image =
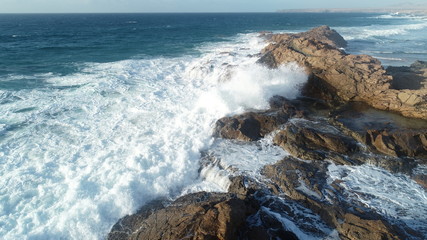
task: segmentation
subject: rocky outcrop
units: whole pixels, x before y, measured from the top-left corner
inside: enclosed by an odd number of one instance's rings
[[[339,163],[347,163],[344,159],[344,157],[339,158],[338,155],[350,155],[359,150],[359,146],[355,140],[343,134],[337,129],[324,122],[316,122],[305,120],[296,120],[287,124],[285,128],[277,133],[274,139],[274,143],[280,146],[290,153],[294,156],[302,159],[311,160],[322,160],[326,158],[333,159],[340,159]]]
[[[245,141],[254,141],[259,139],[263,137],[267,134],[272,131],[280,125],[285,123],[288,119],[289,115],[285,114],[267,111],[268,112],[251,112],[238,115],[230,117],[225,117],[218,120],[215,127],[214,132],[214,136],[229,139],[235,139]]]
[[[324,162],[314,161],[310,163],[305,162],[289,157],[275,164],[266,166],[263,170],[263,174],[267,177],[274,183],[290,198],[301,203],[316,213],[331,226],[337,230],[341,239],[406,239],[405,234],[406,230],[395,227],[390,224],[382,217],[378,214],[366,208],[361,203],[350,206],[346,201],[338,183],[333,183],[332,186],[326,184],[328,163]]]
[[[391,171],[407,174],[423,186],[425,182],[425,175],[412,175],[413,170],[417,165],[425,152],[424,133],[427,128],[427,121],[416,119],[409,119],[393,113],[377,110],[365,104],[348,104],[337,107],[323,105],[321,101],[313,99],[303,98],[278,102],[274,105],[274,109],[281,109],[280,103],[292,107],[292,111],[305,113],[296,117],[292,117],[272,131],[276,131],[273,141],[292,155],[277,163],[264,167],[262,174],[269,180],[262,186],[244,176],[232,177],[229,191],[245,195],[258,194],[263,191],[279,196],[283,196],[309,209],[319,216],[331,228],[337,230],[341,239],[422,239],[423,237],[413,230],[402,225],[393,225],[383,216],[367,208],[363,203],[352,200],[348,202],[346,193],[340,185],[339,181],[328,183],[328,167],[332,161],[336,164],[359,165],[367,162]],[[277,207],[278,201],[267,206],[279,212],[286,206]],[[296,214],[292,211],[289,215]]]
[[[163,203],[160,201],[153,202],[147,205],[136,214],[125,217],[114,225],[108,237],[109,240],[118,239],[164,240],[187,239],[237,239],[241,230],[245,228],[246,224],[246,218],[255,211],[248,201],[243,200],[232,194],[210,193],[200,192],[182,197],[171,203]]]
[[[297,111],[290,101],[282,97],[275,97],[270,102],[271,109],[267,111],[251,112],[246,113],[230,117],[226,117],[219,119],[216,123],[213,136],[229,139],[235,139],[245,141],[254,141],[263,137],[274,130],[279,126],[287,122],[289,118],[296,116],[303,116],[303,111]]]
[[[381,65],[379,61],[372,57],[367,55],[348,55],[343,51],[313,38],[305,38],[294,38],[267,46],[265,50],[266,54],[259,60],[271,67],[276,67],[284,63],[292,62],[296,62],[300,65],[305,67],[307,72],[310,74],[312,79],[317,77],[317,82],[321,84],[334,95],[344,102],[349,100],[360,101],[372,95],[376,92],[377,94],[390,88],[392,77],[388,75]]]
[[[427,158],[427,129],[417,131],[413,130],[389,130],[386,129],[382,130],[369,130],[367,131],[365,140],[367,145],[380,152],[392,156],[401,157],[410,156],[408,157]]]
[[[263,120],[257,120],[255,124],[245,125],[243,119],[261,119],[273,110],[262,112],[254,112],[226,118],[231,124],[224,124],[224,119],[219,120],[216,126],[217,137],[224,137],[247,141],[256,140],[275,130],[274,143],[284,149],[291,155],[275,164],[265,166],[261,173],[267,179],[264,187],[245,187],[258,185],[239,176],[233,179],[230,189],[241,194],[259,194],[263,190],[278,196],[282,196],[306,207],[316,214],[332,229],[336,229],[341,239],[423,239],[423,236],[404,224],[397,225],[357,200],[348,200],[346,191],[338,179],[332,182],[328,177],[328,167],[332,164],[341,164],[356,165],[364,163],[370,163],[392,171],[408,174],[421,185],[425,185],[425,174],[413,174],[413,170],[420,164],[425,164],[425,157],[427,153],[426,138],[427,120],[427,93],[420,76],[417,84],[407,84],[414,87],[403,88],[403,80],[393,80],[399,78],[397,72],[404,70],[391,68],[387,72],[376,58],[365,55],[350,55],[338,48],[344,46],[337,33],[326,27],[321,27],[305,33],[271,35],[271,45],[266,47],[260,61],[272,68],[288,62],[296,62],[305,68],[310,77],[303,91],[305,98],[277,103],[274,108],[279,109],[282,103],[292,107],[292,113],[303,112],[299,115],[286,112],[287,116],[272,124],[261,127]],[[406,71],[424,77],[424,63],[416,63]],[[255,137],[241,137],[251,130],[255,130]],[[234,131],[240,134],[223,134],[224,129],[228,132]],[[393,113],[396,112],[404,116],[421,119],[410,119]],[[315,102],[321,108],[313,107]],[[283,210],[270,206],[279,212]]]
[[[368,147],[372,151],[396,157],[410,157],[422,159],[427,159],[427,121],[418,119],[411,119],[405,118],[396,114],[373,109],[366,105],[359,103],[353,103],[340,108],[340,110],[332,111],[330,115],[333,122],[343,128],[345,132],[353,137]]]
[[[427,120],[427,89],[413,90],[397,90],[391,89],[389,90],[370,97],[365,102],[378,109],[387,110],[397,112],[405,116],[415,118],[419,118]]]
[[[310,31],[305,34],[293,35],[289,36],[289,34],[274,36],[271,38],[276,40],[264,49],[265,54],[261,57],[260,62],[271,67],[276,67],[284,63],[295,62],[304,67],[310,76],[309,81],[305,89],[305,94],[310,96],[321,97],[336,104],[337,102],[358,101],[364,102],[376,108],[386,110],[398,112],[403,115],[409,117],[427,119],[427,89],[423,88],[417,89],[406,89],[402,90],[392,89],[393,81],[393,77],[387,73],[378,60],[368,55],[351,55],[347,54],[342,50],[335,47],[338,43],[332,44],[329,42],[335,42],[333,38],[329,38],[328,30],[322,27]],[[315,32],[315,35],[323,35],[323,38],[313,38],[311,32]]]
[[[275,34],[270,37],[270,40],[277,43],[287,40],[295,38],[310,38],[315,39],[336,48],[345,48],[347,45],[347,43],[343,37],[338,33],[334,30],[329,28],[329,27],[325,25],[313,29],[309,31],[305,32],[298,33],[292,34]]]
[[[135,214],[122,218],[113,227],[107,238],[110,240],[138,239],[143,240],[170,240],[183,239],[206,240],[232,240],[236,239],[255,240],[285,239],[294,240],[298,240],[295,234],[286,230],[280,221],[267,215],[264,215],[260,207],[259,202],[252,197],[227,193],[212,193],[200,192],[184,196],[172,202],[159,200],[156,200],[146,205]]]
[[[420,61],[408,67],[384,69],[378,60],[366,55],[348,55],[341,48],[346,46],[345,39],[325,25],[305,33],[293,34],[263,34],[273,42],[265,50],[260,62],[272,67],[288,62],[296,62],[305,68],[311,77],[303,90],[305,96],[292,100],[277,96],[271,99],[270,109],[263,111],[254,111],[219,119],[215,124],[214,137],[234,139],[241,141],[256,141],[273,132],[273,142],[291,154],[277,163],[265,166],[260,172],[261,178],[256,178],[230,166],[225,169],[221,168],[215,156],[207,156],[201,167],[212,166],[231,172],[228,193],[208,193],[204,192],[189,194],[172,201],[160,199],[145,205],[137,213],[123,218],[113,226],[107,239],[235,239],[254,240],[307,238],[305,233],[323,239],[330,239],[332,231],[341,239],[355,240],[370,239],[425,239],[423,235],[409,227],[398,219],[391,220],[369,208],[358,198],[347,198],[351,193],[339,179],[333,180],[328,176],[330,167],[343,164],[354,165],[369,163],[391,171],[406,174],[427,189],[427,176],[419,165],[427,163],[427,120],[426,76],[427,64]],[[292,229],[291,224],[298,225],[298,230]],[[363,198],[363,192],[353,192]],[[377,109],[390,110],[400,115]]]

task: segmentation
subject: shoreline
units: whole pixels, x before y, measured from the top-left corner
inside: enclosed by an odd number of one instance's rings
[[[421,77],[419,72],[427,72],[427,62],[416,62],[408,69],[397,68],[387,73],[379,61],[368,55],[350,55],[341,50],[347,43],[336,31],[326,26],[321,26],[306,32],[294,34],[273,34],[266,37],[271,43],[262,50],[258,63],[273,69],[291,62],[305,67],[309,78],[302,88],[301,96],[293,99],[277,96],[272,97],[266,110],[250,111],[220,118],[216,122],[213,133],[214,138],[246,143],[254,143],[264,138],[272,137],[272,143],[290,154],[276,162],[263,165],[259,171],[262,178],[251,176],[237,166],[222,163],[223,159],[211,155],[201,156],[201,169],[214,168],[228,173],[229,183],[227,193],[195,192],[184,195],[175,200],[157,199],[143,206],[137,213],[123,217],[112,228],[107,238],[111,240],[128,239],[263,239],[350,239],[354,240],[371,239],[423,239],[427,234],[421,226],[426,221],[412,212],[404,216],[383,215],[384,209],[393,209],[395,205],[368,206],[371,200],[389,198],[398,202],[413,197],[413,193],[402,191],[404,197],[389,195],[387,188],[397,188],[402,180],[395,180],[390,174],[402,174],[413,180],[412,184],[421,192],[427,189],[427,175],[424,171],[417,174],[417,168],[425,166],[427,161],[427,100],[418,96],[427,96],[426,76]],[[400,72],[406,77],[420,76],[419,83],[413,86],[403,85],[398,89],[393,82]],[[381,175],[375,180],[379,182],[387,180],[384,191],[370,192],[370,182],[375,174]],[[386,109],[375,101],[386,102],[389,96],[390,103]],[[421,128],[414,129],[414,122],[421,122]],[[375,171],[372,176],[366,176],[365,172]],[[419,197],[417,202],[423,202],[425,198]],[[358,196],[367,193],[363,200]],[[393,108],[400,104],[400,109]]]
[[[331,181],[336,179],[338,187],[347,187],[340,179],[342,171],[351,175],[343,181],[364,180],[363,176],[350,174],[349,168],[379,175],[366,175],[380,181],[387,173],[398,192],[425,192],[417,186],[402,187],[391,173],[382,168],[381,158],[370,158],[374,163],[358,166],[327,165],[328,161],[317,160],[317,164],[286,157],[285,147],[303,156],[322,158],[325,153],[344,163],[347,159],[329,151],[300,151],[281,139],[293,139],[292,129],[308,136],[326,137],[335,144],[334,127],[323,121],[321,126],[312,121],[313,117],[326,118],[330,110],[323,101],[312,98],[294,99],[302,95],[300,86],[308,80],[305,72],[297,66],[282,66],[276,69],[257,63],[270,35],[281,32],[301,32],[323,23],[333,25],[348,41],[348,46],[340,49],[349,53],[397,57],[385,62],[398,64],[392,72],[400,73],[400,82],[393,84],[393,88],[406,88],[405,82],[415,58],[427,62],[424,32],[427,27],[426,17],[384,14],[273,13],[268,14],[240,14],[201,16],[149,16],[155,23],[146,23],[147,16],[3,16],[5,20],[22,19],[24,25],[5,32],[3,38],[16,47],[3,53],[7,67],[2,84],[2,111],[5,121],[0,125],[3,135],[0,154],[6,165],[2,175],[6,182],[17,183],[7,185],[2,194],[8,216],[0,233],[6,240],[30,237],[77,239],[82,236],[93,239],[104,239],[114,223],[125,215],[134,213],[154,199],[165,196],[165,204],[193,191],[224,192],[233,184],[229,194],[239,193],[243,202],[230,195],[195,194],[193,198],[185,198],[179,203],[188,204],[193,200],[210,198],[213,209],[220,200],[220,209],[243,210],[237,215],[257,217],[250,206],[253,202],[256,209],[284,209],[294,205],[301,212],[289,212],[297,217],[286,220],[301,226],[311,225],[313,229],[324,225],[315,214],[305,215],[311,210],[290,199],[285,201],[274,194],[288,194],[305,198],[304,189],[312,196],[322,196],[322,190],[334,190],[325,185],[313,186],[309,180],[320,183],[332,170]],[[407,126],[407,119],[381,113],[363,105],[357,105],[331,112],[337,119],[331,119],[336,125],[356,123],[354,137],[367,136],[359,133],[365,124],[399,120]],[[214,123],[224,116],[231,118],[220,121],[230,128],[239,124],[244,128],[236,132],[238,136],[253,142],[212,137]],[[389,138],[400,137],[396,132],[370,131],[368,136],[380,150],[393,154],[387,147]],[[399,200],[414,209],[427,216],[426,199],[414,203]],[[342,151],[360,148],[340,133],[343,144],[335,148]],[[389,168],[411,171],[413,162],[402,159]],[[310,179],[302,175],[301,181],[292,182],[297,169],[310,175],[315,171],[321,174]],[[427,176],[426,167],[418,178],[402,174],[404,184]],[[282,123],[289,127],[275,139],[272,130]],[[259,190],[259,196],[272,199],[275,203],[259,203],[252,192]],[[259,180],[262,178],[274,178],[277,183],[289,183],[292,189]],[[246,132],[244,127],[258,122],[262,131]],[[268,232],[280,225],[282,220],[273,218],[271,226],[265,225]],[[264,219],[277,216],[274,212],[260,211],[258,215]],[[401,99],[413,103],[418,99],[407,94],[400,94]],[[427,129],[427,123],[413,120],[409,125],[423,125],[417,128]],[[278,171],[291,171],[288,179],[282,179]],[[280,94],[291,101],[278,98],[270,102],[272,94]],[[371,186],[378,190],[390,189],[380,183]],[[27,223],[29,227],[20,231],[17,223]],[[407,218],[413,222],[426,219],[418,216]],[[420,81],[412,81],[411,88],[418,88]],[[34,216],[42,216],[50,221],[41,222]],[[282,236],[284,228],[274,234]],[[312,54],[299,47],[301,53]],[[148,55],[138,54],[149,49]],[[233,133],[224,129],[221,134]],[[302,221],[310,217],[314,222]],[[261,173],[261,167],[270,165]],[[327,75],[346,72],[341,70]],[[263,196],[264,190],[272,193]],[[416,154],[416,150],[404,150]]]

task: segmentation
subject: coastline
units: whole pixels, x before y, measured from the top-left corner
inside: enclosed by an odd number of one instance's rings
[[[372,239],[423,239],[426,235],[423,219],[408,219],[398,215],[391,217],[383,213],[382,206],[369,206],[369,197],[375,197],[378,192],[369,192],[369,186],[363,181],[354,187],[347,183],[349,175],[360,180],[370,176],[359,175],[353,176],[352,169],[363,172],[366,168],[378,172],[382,178],[395,174],[402,174],[416,183],[419,191],[427,190],[426,173],[417,173],[416,169],[427,165],[427,102],[427,84],[421,84],[413,89],[392,89],[393,81],[401,73],[410,73],[420,77],[422,83],[426,83],[427,62],[417,62],[408,69],[396,69],[387,73],[378,60],[368,56],[346,54],[340,48],[345,46],[345,41],[338,33],[326,26],[322,26],[303,33],[293,34],[263,34],[271,42],[262,52],[258,62],[273,69],[293,61],[305,68],[310,80],[304,85],[301,97],[291,100],[277,96],[270,99],[270,108],[263,111],[251,111],[219,119],[216,123],[213,136],[217,139],[226,139],[243,143],[254,142],[264,138],[272,138],[273,143],[290,154],[276,163],[265,165],[260,171],[261,178],[257,178],[239,170],[237,166],[227,166],[220,158],[207,154],[201,158],[201,168],[216,168],[230,175],[227,193],[214,193],[200,192],[187,194],[175,200],[158,199],[141,208],[138,213],[124,217],[113,226],[108,239],[243,239],[349,239],[353,240]],[[396,93],[397,98],[390,96],[391,102],[385,109],[374,102],[387,102],[387,95]],[[392,196],[393,200],[399,202],[399,196]],[[420,204],[426,200],[419,198]]]
[[[283,64],[278,69],[258,62],[271,37],[279,41],[280,37],[271,34],[304,32],[315,26],[328,25],[341,34],[348,43],[343,49],[346,53],[371,55],[381,61],[387,72],[400,77],[391,84],[394,93],[408,92],[392,98],[414,103],[419,100],[412,94],[422,83],[410,75],[423,65],[411,65],[416,59],[427,61],[427,42],[424,35],[427,24],[425,17],[387,14],[249,14],[213,14],[149,15],[139,14],[2,16],[3,26],[22,22],[22,26],[4,30],[2,40],[9,42],[3,52],[0,111],[3,117],[0,123],[0,157],[4,163],[1,173],[4,185],[0,194],[2,210],[0,235],[6,240],[32,238],[105,239],[112,226],[122,217],[136,212],[143,206],[153,206],[149,202],[157,199],[165,206],[188,194],[203,191],[208,194],[195,194],[174,205],[176,210],[193,199],[206,199],[212,216],[216,216],[215,210],[236,209],[240,216],[250,215],[253,224],[258,217],[272,222],[257,230],[251,226],[253,234],[278,228],[275,235],[283,239],[294,239],[285,231],[295,232],[300,239],[326,239],[317,236],[333,236],[336,227],[318,217],[319,213],[293,199],[283,197],[322,197],[324,192],[343,190],[348,195],[342,199],[362,197],[365,204],[360,207],[390,213],[400,224],[402,219],[392,214],[403,211],[406,217],[405,224],[422,223],[427,212],[427,201],[420,197],[427,170],[419,167],[417,158],[410,157],[421,154],[417,147],[401,147],[402,143],[420,139],[417,133],[426,128],[423,120],[409,119],[394,113],[375,109],[366,104],[343,104],[305,95],[300,88],[311,75],[296,64]],[[327,145],[314,146],[310,136],[337,143],[336,139],[342,139],[344,144],[335,146],[338,151],[355,150],[359,157],[327,150]],[[288,156],[293,149],[292,156],[318,158],[329,157],[324,160],[305,160]],[[310,177],[294,175],[294,170],[303,173],[320,173]],[[289,171],[289,179],[282,178],[278,171]],[[401,209],[387,200],[403,203]],[[291,208],[289,212],[277,212],[272,210]],[[289,142],[298,140],[297,144],[285,144],[284,138]],[[324,91],[323,97],[337,96]],[[216,123],[218,127],[215,138],[212,134]],[[392,197],[387,192],[403,193]],[[357,195],[359,187],[365,194]],[[271,99],[276,94],[285,97]],[[307,143],[307,148],[301,148],[301,143]],[[292,136],[293,130],[302,134]],[[413,131],[403,131],[408,126]],[[363,145],[367,151],[359,151]]]

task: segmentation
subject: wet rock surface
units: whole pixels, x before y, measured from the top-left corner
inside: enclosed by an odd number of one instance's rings
[[[293,155],[301,159],[314,160],[322,160],[326,158],[333,158],[333,154],[335,156],[344,154],[349,155],[359,150],[359,147],[357,143],[354,139],[343,134],[336,128],[323,121],[321,122],[315,122],[307,120],[296,120],[286,124],[285,129],[278,132],[274,139],[274,143],[280,146]]]
[[[256,141],[264,136],[268,133],[272,131],[280,125],[285,123],[289,119],[289,115],[279,112],[265,111],[267,112],[251,112],[231,117],[225,117],[217,121],[214,132],[214,136],[229,139],[235,139],[245,141]]]
[[[418,119],[410,119],[402,117],[394,113],[390,113],[373,109],[362,103],[353,103],[343,107],[331,113],[333,121],[341,126],[348,134],[352,136],[360,142],[368,146],[372,151],[382,153],[390,156],[401,157],[413,157],[422,159],[426,159],[427,155],[427,121]]]
[[[427,130],[416,131],[404,130],[390,130],[385,129],[381,130],[368,130],[366,137],[366,144],[372,148],[382,153],[393,156],[400,157],[408,156],[411,157],[423,158],[427,158]]]
[[[155,240],[198,239],[203,240],[220,239],[237,239],[258,240],[281,239],[298,240],[297,236],[290,231],[286,231],[285,228],[279,220],[264,213],[259,202],[252,196],[245,196],[228,193],[213,193],[199,192],[184,196],[172,202],[157,200],[150,203],[145,206],[137,213],[123,218],[114,225],[107,239],[111,240],[134,239]]]
[[[427,175],[425,174],[414,174],[413,179],[425,189],[427,190]]]
[[[355,203],[351,205],[344,201],[345,197],[339,186],[335,183],[329,185],[326,183],[327,177],[327,167],[328,163],[316,161],[309,163],[290,157],[275,164],[266,166],[263,170],[263,174],[268,177],[290,198],[301,203],[308,208],[319,215],[327,224],[337,230],[341,239],[405,239],[405,235],[401,234],[404,231],[391,225],[382,217],[378,214],[366,208],[360,203]]]
[[[361,202],[347,199],[347,193],[338,180],[330,180],[328,169],[331,164],[357,165],[367,163],[382,167],[391,171],[411,175],[413,169],[423,162],[414,158],[388,156],[381,152],[369,147],[364,147],[358,142],[369,129],[388,127],[395,129],[407,123],[391,122],[387,115],[381,116],[382,112],[377,113],[386,121],[367,122],[366,124],[358,120],[355,126],[343,120],[354,116],[346,116],[347,110],[323,106],[319,110],[315,108],[320,102],[304,99],[289,100],[278,97],[269,111],[282,111],[290,108],[294,112],[302,111],[304,114],[287,117],[285,123],[272,127],[269,131],[277,131],[273,141],[292,155],[276,163],[264,167],[261,171],[264,180],[256,179],[231,169],[232,175],[227,193],[199,193],[187,195],[172,202],[159,200],[145,206],[136,214],[123,218],[113,228],[108,238],[113,239],[303,239],[307,236],[314,236],[319,239],[423,239],[423,235],[401,223],[391,222],[385,217],[371,209]],[[421,185],[425,186],[425,175],[415,174],[411,177]],[[424,125],[413,125],[411,118],[410,124],[419,130]],[[361,109],[354,107],[352,113]],[[364,106],[364,111],[373,109]],[[242,141],[249,140],[235,136]],[[212,162],[216,159],[206,159]],[[266,113],[260,112],[253,115]]]
[[[202,192],[184,196],[171,203],[163,203],[156,201],[147,205],[136,214],[125,217],[118,222],[112,229],[108,237],[109,240],[118,239],[160,239],[158,240],[168,239],[172,240],[179,239],[238,239],[240,232],[246,225],[246,219],[254,210],[249,201],[238,198],[235,194],[219,193],[208,193]]]
[[[282,97],[277,97],[272,99],[270,103],[271,109],[267,111],[250,112],[230,117],[226,117],[219,119],[216,123],[213,136],[229,139],[235,139],[245,141],[255,141],[263,137],[267,134],[278,128],[281,125],[287,122],[289,118],[303,116],[303,111],[298,111],[294,105],[288,100]]]

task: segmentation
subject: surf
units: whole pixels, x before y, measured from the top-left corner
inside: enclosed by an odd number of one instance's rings
[[[213,125],[219,117],[252,109],[262,109],[268,106],[268,100],[271,96],[279,94],[294,98],[307,77],[301,68],[291,65],[272,70],[258,65],[254,56],[266,43],[255,34],[243,34],[237,36],[232,42],[212,44],[200,47],[205,53],[198,57],[189,56],[122,61],[109,63],[88,63],[79,73],[63,76],[45,75],[43,81],[49,85],[50,92],[46,88],[24,89],[12,92],[6,97],[10,102],[2,105],[3,129],[15,124],[23,126],[2,136],[0,148],[3,162],[0,196],[2,229],[0,233],[6,239],[27,238],[31,239],[78,238],[85,235],[88,239],[101,239],[120,217],[134,212],[146,202],[158,197],[172,198],[196,181],[203,182],[204,178],[199,179],[199,163],[201,150],[209,148],[213,141],[211,134]],[[206,181],[202,190],[218,189],[212,182]],[[16,111],[27,107],[28,111]],[[242,84],[252,88],[242,88]],[[3,90],[2,97],[8,92]]]

